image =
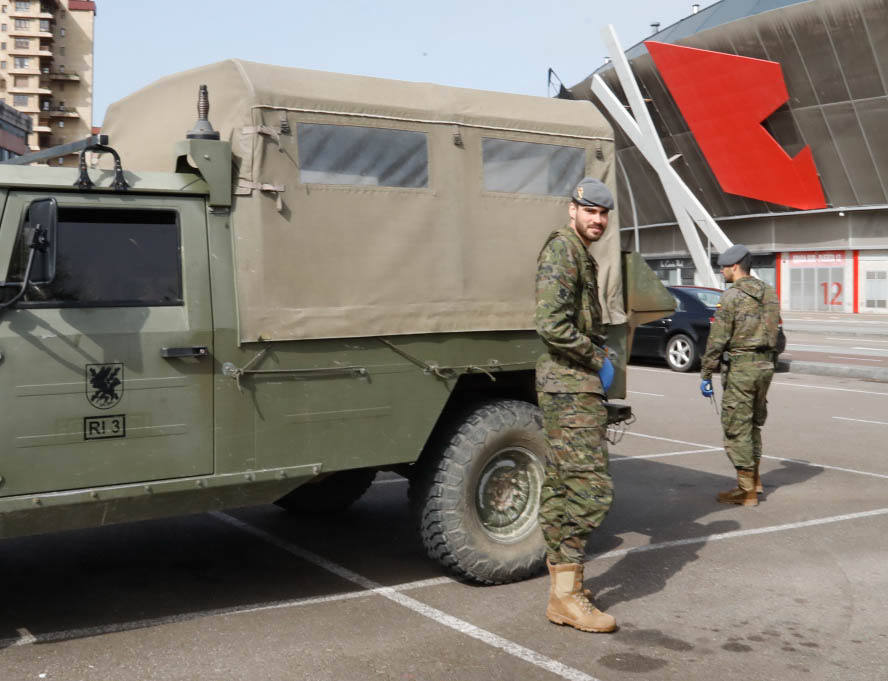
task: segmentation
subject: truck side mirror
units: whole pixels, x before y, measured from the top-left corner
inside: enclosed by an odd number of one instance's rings
[[[28,210],[28,220],[31,230],[31,238],[28,247],[34,251],[35,262],[35,271],[31,272],[28,280],[47,284],[55,278],[56,244],[58,225],[58,210],[56,198],[49,197],[32,201]]]
[[[28,209],[28,221],[30,236],[25,246],[28,252],[27,261],[18,291],[12,298],[0,304],[0,310],[11,308],[24,296],[30,282],[49,283],[55,278],[55,244],[57,235],[58,211],[56,199],[50,198],[33,200]],[[26,234],[19,234],[20,239],[26,238]],[[35,260],[37,267],[35,271]]]

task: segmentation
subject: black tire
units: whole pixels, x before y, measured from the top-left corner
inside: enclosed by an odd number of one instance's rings
[[[298,513],[327,513],[345,510],[365,493],[375,478],[376,470],[370,469],[357,469],[336,472],[317,482],[309,482],[299,487],[275,502],[275,504],[289,512]]]
[[[696,368],[699,359],[696,343],[688,336],[684,334],[676,334],[669,339],[666,346],[665,359],[667,364],[672,371],[683,372],[688,372]]]
[[[534,404],[516,400],[497,400],[480,405],[444,432],[424,454],[415,475],[411,477],[410,499],[418,520],[421,537],[429,556],[459,576],[487,584],[497,584],[525,579],[539,572],[545,560],[545,548],[537,519],[540,489],[544,475],[546,444],[544,439],[541,412]]]

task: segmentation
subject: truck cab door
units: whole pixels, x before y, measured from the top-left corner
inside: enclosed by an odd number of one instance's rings
[[[163,197],[58,194],[58,234],[45,255],[36,256],[26,293],[15,305],[0,312],[0,497],[210,474],[212,471],[212,332],[205,209],[201,199]],[[47,193],[9,192],[0,223],[0,287],[0,301],[9,300],[20,287],[30,244],[29,205]]]

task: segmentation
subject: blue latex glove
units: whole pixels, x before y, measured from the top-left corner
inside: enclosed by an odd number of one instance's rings
[[[713,390],[711,380],[703,380],[700,385],[701,393],[703,397],[709,397],[713,396]]]
[[[609,358],[605,357],[601,368],[598,373],[604,390],[607,391],[612,384],[615,372],[613,364]]]

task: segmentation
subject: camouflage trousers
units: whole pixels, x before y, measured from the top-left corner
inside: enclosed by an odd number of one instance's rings
[[[762,355],[751,354],[747,356],[732,360],[730,367],[722,378],[724,389],[722,401],[721,421],[724,435],[724,448],[733,465],[738,469],[752,469],[762,456],[761,428],[765,423],[767,416],[767,394],[774,372],[773,361],[761,359]]]
[[[592,393],[540,393],[538,399],[543,415],[546,437],[549,447],[545,478],[542,484],[538,519],[546,545],[548,559],[552,564],[583,563],[586,539],[593,529],[600,525],[613,503],[613,486],[609,468],[606,434],[607,413],[600,396]]]

